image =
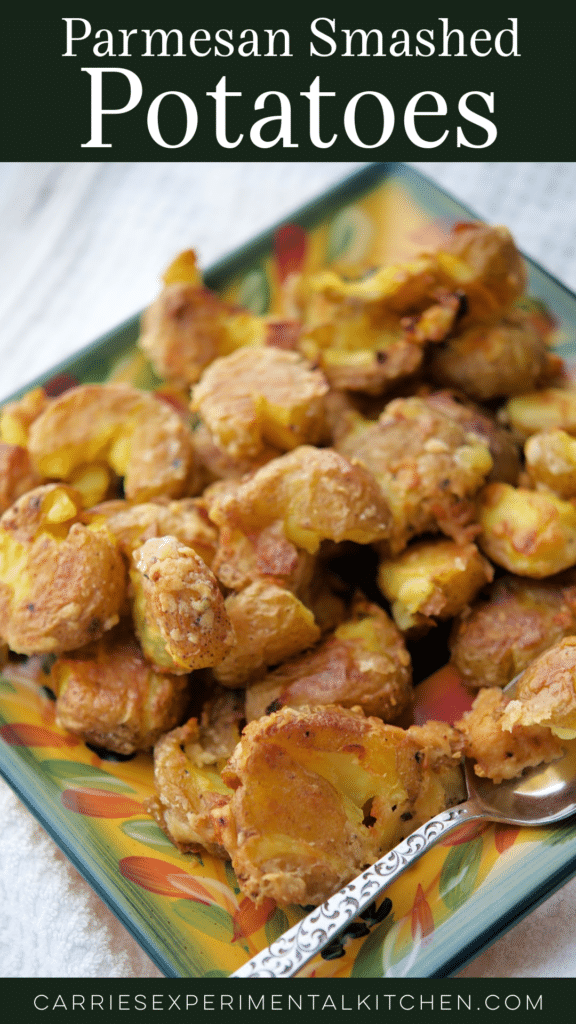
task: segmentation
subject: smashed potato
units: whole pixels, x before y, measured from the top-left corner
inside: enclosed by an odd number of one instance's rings
[[[431,376],[441,385],[459,388],[474,399],[482,401],[513,395],[520,395],[528,391],[551,375],[558,366],[558,359],[550,354],[543,339],[528,323],[507,320],[495,325],[481,325],[471,326],[461,334],[451,338],[432,354],[430,365]]]
[[[576,434],[576,389],[553,387],[549,387],[510,398],[499,413],[499,419],[524,440],[534,433],[552,430],[562,430],[572,435]]]
[[[481,493],[478,504],[478,519],[481,529],[478,539],[479,546],[492,561],[515,574],[535,578],[550,576],[576,564],[576,506],[547,492],[535,491],[494,482],[487,485]]]
[[[527,475],[530,481],[537,489],[549,489],[561,498],[567,499],[576,496],[576,440],[561,429],[533,434],[526,443],[524,449]]]
[[[248,725],[223,773],[224,782],[235,791],[224,812],[223,841],[243,891],[257,903],[270,896],[279,903],[319,904],[421,823],[445,807],[448,800],[437,766],[428,759],[426,747],[414,736],[397,727],[337,706],[286,708]]]
[[[486,598],[473,605],[470,611],[455,622],[450,639],[451,659],[469,687],[503,687],[528,666],[532,660],[563,637],[576,633],[576,575],[569,571],[561,575],[539,581],[507,575],[496,580]]]
[[[576,738],[576,636],[568,636],[547,650],[528,666],[516,686],[514,699],[510,701],[503,716],[504,728],[509,729],[542,726],[549,728],[554,735],[564,740]]]
[[[180,674],[215,665],[223,659],[234,642],[234,634],[224,604],[224,599],[213,574],[196,552],[173,537],[167,536],[148,540],[132,553],[130,577],[134,598],[133,610],[136,630],[145,657],[161,670]]]
[[[155,396],[122,384],[82,385],[71,389],[49,403],[31,425],[28,441],[30,456],[35,467],[44,477],[68,481],[80,466],[100,460],[107,462],[117,475],[124,478],[124,491],[127,498],[137,501],[146,501],[156,496],[179,497],[184,493],[194,468],[194,451],[191,433],[177,412]]]
[[[85,520],[92,523],[104,522],[117,541],[123,553],[129,556],[148,539],[169,535],[191,548],[210,566],[215,554],[217,542],[217,530],[209,519],[202,501],[195,498],[183,498],[163,503],[159,501],[132,504],[120,499],[101,503],[91,508],[84,516]]]
[[[315,553],[324,538],[336,541],[351,540],[364,545],[387,536],[390,518],[388,506],[371,474],[361,466],[353,464],[332,449],[318,449],[311,446],[301,446],[287,454],[271,461],[235,488],[225,490],[221,497],[217,495],[209,510],[210,518],[221,527],[228,523],[248,534],[277,521],[282,523],[287,540],[310,553]]]
[[[19,497],[41,484],[41,479],[32,466],[27,450],[22,446],[0,442],[0,514],[7,510]]]
[[[277,664],[315,644],[320,637],[320,630],[315,622],[313,613],[291,592],[277,585],[263,581],[253,582],[239,593],[228,596],[225,601],[225,607],[236,638],[234,645],[230,651],[213,669],[214,676],[221,685],[234,688],[244,686],[264,669]]]
[[[562,753],[561,744],[549,729],[536,725],[515,725],[511,728],[507,720],[509,701],[499,688],[480,689],[471,711],[465,713],[462,719],[454,724],[465,740],[464,754],[475,761],[474,770],[479,777],[489,778],[496,783],[519,776],[527,768],[557,759]]]
[[[239,591],[260,578],[287,588],[298,594],[310,584],[315,569],[316,561],[312,555],[296,546],[286,538],[282,522],[275,522],[247,535],[225,523],[220,529],[218,546],[212,564],[213,571],[222,584],[230,590]]]
[[[438,619],[452,618],[466,607],[484,585],[493,579],[493,569],[474,544],[459,544],[452,540],[440,539],[416,542],[394,559],[382,561],[378,571],[378,584],[383,594],[391,603],[392,614],[397,625],[403,631],[428,629]]]
[[[242,349],[216,360],[205,370],[199,383],[193,388],[191,409],[199,415],[219,447],[236,459],[254,458],[268,445],[281,451],[290,450],[301,444],[315,444],[322,438],[324,431],[323,399],[329,388],[322,373],[314,368],[298,353],[275,348],[261,348],[256,350]]]
[[[189,699],[187,678],[156,672],[144,658],[133,634],[126,629],[110,631],[98,642],[66,656],[60,656],[51,668],[50,683],[57,696],[56,707],[57,724],[92,744],[124,755],[151,749],[158,738],[181,721]]]
[[[469,540],[475,529],[476,509],[472,498],[482,485],[493,464],[487,444],[438,407],[417,396],[390,401],[376,423],[357,421],[355,428],[338,442],[338,450],[349,459],[357,461],[373,474],[392,513],[393,523],[387,542],[391,555],[401,552],[412,537],[429,532],[441,532],[460,542]]]
[[[395,720],[407,707],[411,698],[411,661],[402,637],[384,610],[358,596],[351,610],[351,615],[334,632],[311,651],[285,662],[262,680],[249,686],[246,693],[246,719],[250,721],[283,706],[338,704],[344,707],[360,706],[366,714],[376,715],[387,721]]]
[[[215,359],[245,345],[259,345],[264,343],[266,336],[266,325],[264,321],[245,310],[230,305],[196,281],[175,280],[167,283],[157,299],[147,310],[142,319],[142,328],[138,343],[159,376],[174,384],[186,386],[197,382],[203,370]]]
[[[114,538],[106,529],[84,525],[79,521],[82,505],[80,493],[64,485],[47,484],[26,493],[4,513],[0,521],[0,619],[3,637],[12,651],[23,654],[52,653],[74,650],[100,637],[118,622],[126,591],[126,574],[124,564]]]

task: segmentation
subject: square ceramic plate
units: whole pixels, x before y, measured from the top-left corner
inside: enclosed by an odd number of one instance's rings
[[[53,698],[45,688],[39,660],[11,666],[0,680],[0,771],[65,853],[168,977],[226,977],[303,916],[303,908],[276,909],[270,900],[258,908],[240,894],[231,866],[206,856],[179,854],[144,810],[143,803],[152,791],[151,758],[142,754],[127,760],[104,759],[55,726]],[[319,957],[303,972],[318,977],[447,977],[576,872],[576,823],[541,830],[488,827],[438,846],[389,889],[378,910],[366,915],[361,935],[349,935],[326,957]],[[452,223],[472,214],[428,181],[403,165],[371,165],[211,269],[206,278],[208,285],[260,314],[277,309],[278,286],[287,272],[297,269],[315,270],[341,260],[377,264],[399,260],[435,243]],[[152,388],[158,383],[135,346],[139,322],[134,318],[40,381],[55,393],[73,383],[121,380]],[[576,368],[576,297],[538,267],[531,263],[528,308],[572,369]],[[458,682],[452,669],[442,669],[430,691],[435,718],[452,702]]]

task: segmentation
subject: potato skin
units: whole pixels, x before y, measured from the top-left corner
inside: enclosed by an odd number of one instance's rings
[[[335,704],[346,707],[360,706],[366,714],[378,716],[387,721],[393,721],[405,710],[411,699],[411,662],[402,637],[384,610],[358,596],[354,602],[350,616],[314,649],[288,661],[268,674],[264,679],[249,686],[246,693],[246,717],[249,721],[265,714],[271,704],[277,711],[281,706],[291,706]]]
[[[0,442],[0,515],[4,512],[22,495],[40,485],[42,481],[41,478],[32,465],[26,448],[17,445]]]
[[[493,579],[493,569],[474,544],[461,544],[445,539],[417,541],[394,559],[381,561],[378,572],[378,584],[383,594],[391,603],[394,620],[400,629],[421,631],[430,628],[437,620],[451,618],[463,610],[474,598],[481,588]]]
[[[126,570],[114,538],[108,531],[85,526],[78,521],[82,497],[72,489],[61,485],[47,484],[28,492],[6,511],[0,520],[0,616],[3,637],[13,651],[24,654],[57,653],[75,649],[101,636],[118,622],[126,591]]]
[[[260,580],[251,584],[238,593],[229,595],[225,601],[226,611],[235,634],[236,640],[230,652],[213,669],[214,676],[221,685],[233,688],[246,686],[249,681],[259,676],[265,668],[278,663],[314,645],[320,637],[320,628],[316,625],[312,612],[291,592],[275,584]]]
[[[136,501],[146,501],[157,496],[180,497],[187,489],[193,471],[195,459],[191,433],[178,413],[153,395],[122,384],[82,385],[71,389],[49,403],[31,425],[28,446],[32,461],[37,470],[46,477],[68,480],[80,465],[98,460],[105,460],[118,475],[124,477],[124,490],[127,498]]]
[[[539,578],[549,577],[576,564],[576,509],[574,505],[549,493],[493,482],[484,488],[478,499],[478,519],[481,529],[477,542],[487,556],[498,565],[517,575]]]
[[[508,699],[499,688],[487,688],[479,691],[472,708],[456,724],[456,728],[463,736],[465,743],[464,754],[475,761],[474,770],[479,777],[489,778],[496,783],[519,776],[526,768],[535,766],[543,762],[553,761],[562,754],[562,746],[549,730],[540,726],[525,726],[517,725],[510,729],[506,722]]]
[[[576,389],[567,387],[547,387],[510,398],[499,412],[499,420],[512,429],[519,438],[525,440],[533,434],[539,432],[558,429],[572,435],[576,435]]]
[[[184,498],[171,501],[146,502],[133,504],[121,499],[104,502],[89,509],[83,516],[85,522],[104,523],[116,538],[122,552],[128,557],[148,539],[170,535],[196,552],[209,567],[212,563],[217,545],[217,530],[210,521],[203,502],[196,498]]]
[[[215,665],[222,660],[234,642],[234,634],[224,604],[224,600],[214,575],[192,548],[183,545],[173,536],[149,539],[132,553],[130,577],[134,598],[133,608],[136,631],[145,655],[159,670],[182,674]]]
[[[476,509],[472,499],[494,466],[488,445],[441,409],[418,396],[390,401],[376,423],[358,422],[355,428],[338,442],[338,450],[346,457],[361,464],[374,476],[392,513],[393,524],[385,545],[392,555],[401,552],[412,538],[420,534],[442,532],[458,541],[467,541],[475,532]]]
[[[216,360],[205,370],[199,383],[193,388],[191,406],[208,428],[217,445],[235,459],[254,459],[268,445],[280,450],[290,450],[301,444],[315,444],[321,440],[325,429],[323,400],[329,388],[323,375],[298,353],[275,348],[242,349]]]
[[[539,489],[548,489],[561,498],[569,499],[576,496],[576,439],[560,429],[534,434],[528,439],[524,449],[527,475],[532,485]]]
[[[482,401],[522,394],[530,390],[548,377],[557,365],[548,350],[544,341],[529,324],[508,320],[495,325],[482,324],[473,326],[449,340],[431,355],[430,369],[433,379],[441,385],[458,388],[474,399]]]
[[[552,646],[529,665],[516,685],[514,697],[505,710],[503,717],[504,728],[545,726],[562,739],[576,739],[576,636],[568,636]]]
[[[476,687],[503,687],[528,666],[533,659],[566,635],[576,633],[576,576],[571,570],[560,575],[539,581],[507,575],[496,580],[486,598],[473,605],[469,613],[456,620],[450,638],[451,659],[463,677],[466,685]]]
[[[59,725],[90,743],[121,754],[150,750],[160,735],[176,726],[184,715],[189,699],[189,683],[186,677],[157,673],[144,658],[132,631],[124,627],[110,631],[97,644],[90,644],[67,656],[60,656],[52,666],[50,682],[57,695],[56,720]]]
[[[283,709],[248,725],[222,776],[235,793],[224,812],[223,839],[243,892],[257,903],[270,896],[279,903],[320,904],[394,844],[447,803],[446,792],[422,742],[422,737],[343,708],[327,706]]]
[[[390,513],[387,504],[371,474],[361,466],[355,465],[332,449],[319,449],[306,444],[270,462],[236,487],[227,489],[210,504],[210,517],[220,527],[229,524],[248,534],[276,522],[281,522],[288,541],[312,554],[317,551],[322,540],[328,539],[338,542],[345,540],[367,543],[388,536]]]

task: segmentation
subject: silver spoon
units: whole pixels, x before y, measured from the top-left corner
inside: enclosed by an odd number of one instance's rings
[[[257,978],[285,978],[294,976],[318,953],[336,938],[357,917],[398,877],[441,839],[465,823],[476,820],[528,826],[546,825],[563,820],[576,813],[576,741],[570,741],[562,758],[526,771],[522,776],[496,784],[475,775],[472,763],[467,761],[465,767],[468,800],[436,815],[400,843],[391,851],[285,933],[277,940],[234,973],[232,977]]]

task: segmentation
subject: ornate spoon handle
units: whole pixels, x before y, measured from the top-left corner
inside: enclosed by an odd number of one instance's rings
[[[486,817],[475,801],[470,800],[437,815],[401,842],[391,851],[285,933],[269,947],[261,952],[233,974],[232,977],[255,978],[284,978],[293,976],[343,931],[349,922],[361,914],[379,894],[439,840],[465,822]]]

